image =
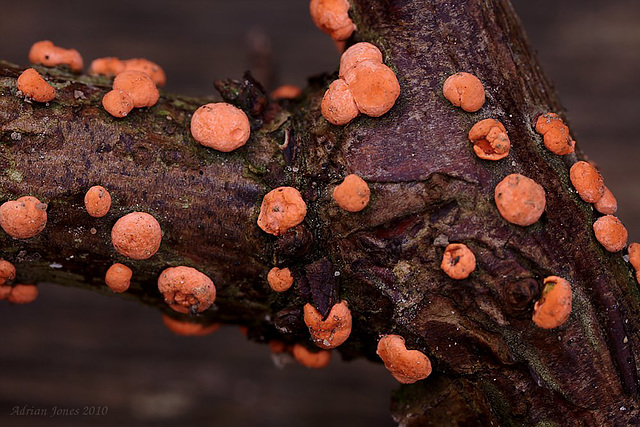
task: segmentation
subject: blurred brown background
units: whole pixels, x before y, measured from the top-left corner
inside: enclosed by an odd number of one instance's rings
[[[164,329],[159,313],[130,302],[51,285],[41,287],[41,297],[29,307],[0,306],[0,426],[152,425],[279,426],[393,426],[388,411],[388,395],[397,384],[382,366],[362,361],[344,363],[335,358],[329,368],[314,372],[294,365],[280,370],[273,365],[267,346],[248,342],[235,327],[226,327],[205,338],[179,338]],[[245,69],[252,68],[264,78],[264,66],[257,67],[249,51],[273,51],[271,86],[286,83],[304,85],[307,76],[336,69],[339,58],[330,39],[314,27],[308,16],[308,0],[167,1],[161,0],[95,2],[75,1],[0,1],[0,57],[26,66],[29,47],[36,40],[51,39],[60,46],[78,48],[87,63],[98,56],[146,57],[162,64],[168,76],[167,91],[195,95],[212,94],[214,79],[241,76]],[[640,240],[640,166],[640,84],[640,2],[632,0],[515,0],[515,5],[544,68],[560,92],[579,144],[600,165],[607,183],[619,200],[619,215],[635,241]],[[107,416],[10,417],[14,406],[33,408],[82,408],[86,406],[108,406]]]

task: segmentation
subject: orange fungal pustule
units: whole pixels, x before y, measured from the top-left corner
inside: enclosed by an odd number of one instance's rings
[[[103,186],[92,186],[86,193],[84,199],[85,207],[89,215],[93,217],[103,217],[109,212],[111,205],[111,197],[108,191]]]
[[[150,107],[156,104],[159,98],[159,92],[153,80],[145,73],[141,71],[124,71],[115,77],[113,84],[113,90],[121,90],[129,96],[133,102],[134,108]]]
[[[8,281],[15,279],[16,271],[15,266],[10,262],[0,258],[0,285],[4,285]]]
[[[192,267],[179,266],[165,269],[160,275],[158,279],[158,289],[164,295],[165,301],[173,310],[183,313],[190,313],[201,312],[209,308],[215,300],[216,296],[216,289],[213,282],[208,276]]]
[[[339,77],[344,78],[345,73],[355,67],[359,63],[368,60],[372,60],[378,63],[383,63],[383,57],[381,51],[373,44],[366,42],[359,42],[350,47],[341,55],[339,71]]]
[[[535,303],[532,318],[533,322],[539,327],[545,329],[552,329],[562,325],[567,321],[572,309],[572,292],[570,284],[567,280],[556,276],[549,276],[544,279],[544,288],[540,299]]]
[[[560,117],[554,113],[547,113],[539,116],[536,122],[536,131],[543,136],[544,144],[547,149],[557,155],[563,155],[573,153],[575,150],[575,141],[571,138],[569,130]]]
[[[359,111],[354,98],[345,81],[341,79],[337,79],[331,83],[324,95],[321,104],[321,113],[326,120],[335,125],[345,125],[359,115]]]
[[[336,186],[333,191],[332,197],[341,208],[349,212],[358,212],[364,209],[368,204],[370,200],[370,190],[367,183],[362,178],[355,174],[350,174],[345,177],[342,183]]]
[[[122,63],[124,67],[124,71],[139,71],[148,75],[154,83],[157,86],[161,87],[165,85],[166,81],[166,75],[162,67],[157,64],[156,63],[144,58],[133,58],[131,59],[123,60]]]
[[[83,61],[82,57],[78,51],[74,49],[66,49],[55,46],[50,40],[45,40],[34,43],[31,47],[29,53],[29,61],[33,64],[41,64],[51,68],[60,65],[66,65],[73,71],[78,72],[82,71],[83,65]]]
[[[596,203],[602,198],[605,192],[604,180],[595,167],[586,161],[578,161],[570,167],[570,180],[581,198],[588,203]]]
[[[28,98],[38,102],[48,102],[53,100],[56,95],[55,89],[48,83],[44,79],[34,68],[29,68],[21,73],[17,80],[17,88]]]
[[[35,285],[27,284],[17,284],[11,288],[11,291],[7,298],[8,301],[14,304],[27,304],[33,302],[38,296],[38,289]]]
[[[400,93],[400,86],[397,78],[394,72],[387,66],[374,60],[365,60],[360,62],[345,72],[344,79],[351,93],[360,112],[372,117],[380,117],[389,111],[394,105]]]
[[[594,222],[593,227],[596,238],[605,249],[610,252],[616,252],[621,250],[627,245],[628,234],[627,230],[618,218],[612,215],[606,215],[599,218]]]
[[[104,75],[108,77],[114,77],[122,73],[125,69],[125,64],[119,58],[115,57],[105,57],[101,58],[98,58],[92,61],[89,67],[89,73],[93,75]]]
[[[210,103],[199,107],[193,115],[191,121],[191,133],[195,140],[202,145],[223,152],[229,152],[245,145],[250,136],[250,124],[247,115],[240,109],[227,103],[222,102],[220,103]]]
[[[158,250],[160,246],[162,237],[162,232],[159,222],[151,215],[144,212],[132,212],[121,217],[114,225],[111,232],[112,244],[117,251],[126,257],[137,260],[147,259],[154,255]]]
[[[131,112],[134,107],[134,101],[124,90],[115,89],[108,92],[103,96],[102,103],[105,110],[114,117],[121,118],[126,117]]]
[[[286,85],[282,85],[270,92],[270,97],[274,100],[290,99],[294,99],[300,97],[302,93],[302,89],[298,86],[289,84],[284,84]]]
[[[325,320],[312,304],[308,303],[304,306],[304,321],[308,328],[313,341],[319,347],[325,349],[332,349],[344,343],[348,338],[352,329],[352,317],[347,302],[343,300],[332,307],[329,314]]]
[[[478,111],[484,105],[485,99],[485,92],[484,87],[480,80],[475,76],[469,73],[463,72],[459,72],[448,77],[443,84],[443,94],[454,106],[461,107],[464,111],[471,112]]]
[[[32,237],[38,234],[45,228],[47,221],[47,204],[40,202],[37,198],[30,196],[23,196],[14,201],[7,201],[0,206],[0,227],[8,234],[15,238],[24,239]]]
[[[521,226],[528,226],[538,221],[544,211],[546,204],[546,198],[544,188],[531,179],[519,174],[511,174],[504,178],[495,188],[494,197],[496,205],[502,217],[509,222]]]
[[[283,292],[289,289],[292,285],[294,281],[291,271],[287,268],[283,268],[273,267],[269,272],[267,276],[267,280],[270,288],[276,292]]]
[[[349,38],[356,28],[348,13],[350,8],[350,4],[348,0],[311,0],[309,6],[312,19],[315,25],[324,32],[330,35],[333,40],[340,41],[345,40]]]
[[[163,317],[163,322],[169,331],[170,331],[177,335],[184,336],[204,336],[212,333],[218,330],[220,327],[220,323],[215,323],[208,325],[186,321],[177,320],[165,314]]]
[[[450,277],[457,280],[465,279],[476,269],[476,258],[474,254],[465,244],[457,243],[451,243],[445,249],[441,264],[441,269]]]
[[[508,156],[510,149],[510,141],[505,128],[503,124],[497,120],[490,118],[478,122],[469,130],[468,138],[473,145],[473,149],[476,155],[481,159],[497,161]]]
[[[277,187],[265,195],[262,202],[259,216],[257,222],[258,226],[265,232],[278,236],[283,234],[289,229],[299,224],[304,220],[307,210],[306,204],[298,190],[292,187]]]
[[[320,369],[328,366],[331,360],[331,352],[326,350],[322,350],[315,352],[311,351],[301,344],[296,343],[293,347],[292,352],[294,358],[299,364],[308,368],[316,369]]]
[[[127,291],[129,287],[132,276],[132,270],[128,267],[120,263],[114,263],[107,271],[105,277],[105,282],[107,285],[113,292],[120,293]]]
[[[403,384],[410,384],[428,377],[432,371],[431,363],[428,357],[423,353],[418,350],[407,350],[403,336],[390,334],[382,336],[378,343],[377,350],[377,354],[383,361],[385,366],[397,381]]]
[[[0,285],[0,301],[8,299],[11,293],[12,287],[9,285]]]
[[[615,197],[611,191],[605,186],[603,195],[594,205],[597,211],[603,214],[607,215],[615,214],[617,210],[617,201]]]

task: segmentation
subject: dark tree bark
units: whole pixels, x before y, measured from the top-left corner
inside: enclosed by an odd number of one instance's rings
[[[29,104],[16,95],[15,79],[22,69],[1,63],[0,128],[0,201],[31,194],[49,204],[47,229],[32,239],[16,240],[1,232],[2,256],[16,264],[19,282],[54,282],[108,293],[102,279],[110,263],[123,262],[134,269],[133,287],[124,296],[170,312],[156,288],[157,275],[167,266],[191,265],[211,276],[219,292],[215,306],[196,319],[248,325],[253,339],[309,343],[300,308],[309,301],[325,313],[337,299],[347,299],[355,319],[351,338],[337,350],[346,358],[364,357],[374,360],[378,334],[397,333],[432,359],[435,371],[427,380],[403,387],[392,397],[395,421],[405,425],[541,424],[624,425],[640,423],[637,400],[640,293],[622,254],[607,253],[593,237],[594,210],[578,198],[568,179],[568,167],[583,155],[556,156],[547,151],[532,127],[537,114],[563,110],[529,47],[509,0],[442,1],[438,0],[352,0],[352,17],[359,28],[352,41],[369,41],[382,48],[386,63],[397,73],[403,91],[392,111],[380,118],[360,117],[345,127],[333,127],[320,116],[319,103],[333,75],[311,80],[300,102],[269,103],[258,85],[250,78],[216,83],[224,99],[244,109],[253,120],[250,143],[233,153],[218,153],[195,144],[189,133],[190,114],[207,100],[164,95],[154,108],[134,112],[124,120],[114,120],[100,106],[110,81],[41,68],[58,88],[58,97],[49,105]],[[524,228],[505,223],[493,203],[493,188],[509,173],[522,173],[545,186],[547,210],[538,223]],[[164,234],[160,251],[148,261],[131,261],[116,253],[110,242],[110,228],[121,215],[134,210],[148,211],[160,221]],[[264,233],[256,225],[260,203],[265,192],[281,184],[299,188],[309,207],[305,222],[278,239]],[[539,329],[531,322],[532,304],[539,296],[543,277],[559,275],[573,283],[574,309],[567,323],[554,331]],[[465,135],[475,121],[492,116],[506,125],[513,147],[508,158],[497,163],[475,158]],[[440,94],[444,78],[457,71],[474,72],[486,86],[487,103],[473,115],[452,107]],[[372,187],[372,203],[357,214],[343,212],[331,201],[330,190],[348,173],[359,173]],[[446,242],[465,242],[477,256],[478,268],[466,281],[452,281],[439,268]],[[83,207],[84,191],[97,183],[109,189],[115,202],[108,216],[98,219],[88,217]],[[296,275],[295,289],[277,295],[270,291],[264,278],[272,265],[289,266]]]

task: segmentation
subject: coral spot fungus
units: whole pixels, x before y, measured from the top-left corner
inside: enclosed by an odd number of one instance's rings
[[[610,215],[616,213],[617,209],[617,201],[615,197],[611,191],[605,186],[603,195],[594,205],[597,211],[603,214]]]
[[[281,268],[273,267],[269,272],[267,276],[267,280],[270,288],[276,292],[283,292],[289,289],[292,285],[294,281],[292,274],[288,268]]]
[[[593,225],[593,227],[596,238],[605,249],[610,252],[615,252],[619,251],[625,247],[628,239],[628,233],[626,229],[619,219],[612,215],[605,215],[605,216],[598,218]]]
[[[93,217],[102,217],[106,215],[110,209],[111,205],[111,197],[108,191],[103,186],[92,186],[85,195],[84,200],[86,209],[89,215]]]
[[[66,49],[55,46],[50,40],[45,40],[34,43],[31,47],[29,53],[29,61],[34,64],[41,64],[51,68],[60,65],[67,65],[72,71],[79,72],[83,69],[83,60],[79,52],[74,49]]]
[[[224,152],[230,152],[244,145],[248,141],[250,134],[250,124],[247,116],[243,111],[238,108],[226,103],[209,103],[198,108],[191,118],[191,133],[195,140],[202,145]]]
[[[326,120],[335,125],[345,125],[358,116],[359,111],[352,93],[344,80],[338,79],[331,83],[324,95],[321,105],[321,113]]]
[[[377,353],[383,361],[385,366],[397,381],[404,384],[410,384],[428,377],[432,371],[431,363],[427,356],[418,350],[407,350],[404,338],[398,335],[383,335],[377,344]]]
[[[370,198],[370,190],[366,182],[356,174],[351,174],[346,176],[342,183],[335,187],[332,196],[338,205],[343,209],[350,212],[357,212],[363,210],[369,202]]]
[[[219,322],[207,325],[174,319],[167,315],[163,315],[163,322],[167,328],[167,329],[177,335],[186,336],[202,336],[210,334],[218,330],[220,326]]]
[[[563,155],[573,153],[575,150],[575,142],[570,135],[569,128],[567,127],[559,116],[553,113],[547,113],[538,117],[536,124],[536,131],[543,136],[544,144],[547,149],[557,155]]]
[[[34,68],[29,68],[21,73],[17,80],[17,88],[28,98],[38,102],[48,102],[54,99],[56,95],[55,89],[45,81],[39,73]]]
[[[105,94],[102,100],[102,104],[105,110],[114,117],[121,118],[126,117],[134,107],[134,101],[127,93],[122,90],[113,89]]]
[[[441,264],[441,269],[450,277],[457,280],[465,279],[476,269],[476,258],[474,254],[466,245],[459,243],[454,243],[447,246],[444,252]]]
[[[318,347],[325,349],[331,349],[340,345],[346,341],[351,333],[352,325],[352,317],[346,301],[343,300],[332,307],[328,316],[324,321],[321,314],[308,302],[304,307],[304,321],[308,328],[312,338]]]
[[[469,73],[463,72],[459,72],[448,77],[445,81],[443,87],[443,94],[454,106],[459,107],[468,112],[473,112],[477,111],[484,105],[485,99],[485,93],[484,88],[480,80],[475,76]]]
[[[194,268],[183,266],[166,268],[160,275],[158,279],[158,289],[164,295],[165,301],[173,310],[183,313],[190,313],[201,312],[209,308],[213,303],[216,297],[216,289],[211,279],[207,276]]]
[[[104,57],[102,58],[98,58],[92,61],[89,67],[89,73],[93,75],[104,75],[108,77],[114,77],[121,73],[125,70],[125,66],[123,62],[119,59],[115,57]]]
[[[322,350],[315,352],[309,350],[301,344],[295,343],[292,350],[294,359],[303,366],[314,369],[319,369],[328,366],[331,360],[331,352],[326,350]]]
[[[166,82],[166,76],[164,70],[157,64],[149,60],[142,58],[134,58],[126,60],[121,60],[115,57],[96,58],[90,65],[89,72],[94,75],[104,75],[108,77],[113,77],[118,75],[125,71],[139,71],[148,75],[156,86],[163,86]]]
[[[273,100],[290,99],[294,99],[300,97],[302,93],[301,87],[294,85],[286,84],[282,85],[270,92],[270,96]]]
[[[339,71],[339,77],[344,78],[345,74],[361,62],[371,60],[377,63],[383,63],[383,57],[381,51],[373,44],[366,42],[359,42],[350,47],[341,55]]]
[[[162,231],[158,222],[152,215],[142,212],[132,212],[120,218],[114,225],[112,229],[111,236],[113,245],[116,250],[123,255],[136,260],[148,259],[156,253],[159,249],[162,237]]]
[[[10,201],[3,203],[0,207],[0,225],[5,232],[15,238],[24,239],[32,237],[38,234],[45,228],[47,221],[47,204],[40,202],[37,198],[30,196],[23,196],[14,201]]]
[[[37,298],[38,294],[38,290],[35,285],[27,284],[17,284],[11,288],[11,291],[6,299],[10,302],[14,304],[27,304],[32,302]]]
[[[139,71],[125,71],[114,78],[113,87],[114,90],[121,90],[129,96],[133,102],[134,108],[150,107],[156,104],[159,98],[159,93],[154,82],[146,73]]]
[[[544,189],[533,180],[517,173],[506,176],[496,187],[494,196],[496,205],[502,217],[509,222],[521,226],[527,226],[536,222],[541,216],[545,208],[546,200]]]
[[[392,108],[400,93],[400,87],[395,73],[388,67],[382,63],[382,55],[378,48],[370,44],[362,42],[354,45],[344,52],[341,59],[340,72],[340,78],[332,83],[323,97],[321,108],[323,116],[330,122],[337,125],[344,125],[361,113],[374,117],[382,116]]]
[[[124,265],[119,263],[114,263],[107,271],[105,277],[105,282],[107,285],[113,292],[120,293],[127,291],[130,285],[130,281],[132,277],[132,270],[128,267]]]
[[[290,187],[278,187],[265,195],[262,201],[260,213],[257,222],[258,226],[265,232],[278,236],[283,234],[289,229],[299,224],[304,220],[307,210],[305,202],[297,189]]]
[[[469,140],[473,143],[473,150],[479,158],[487,160],[499,160],[508,156],[510,149],[510,141],[503,124],[497,120],[489,118],[478,122],[470,129],[468,136]]]
[[[4,285],[8,281],[15,279],[16,270],[14,265],[8,261],[4,260],[5,259],[0,259],[0,285]]]
[[[555,276],[551,276],[544,279],[544,287],[541,298],[535,303],[532,320],[539,327],[545,329],[551,329],[560,326],[566,322],[572,310],[572,291],[569,282],[565,279]]]
[[[372,60],[366,60],[356,64],[354,67],[345,72],[344,79],[354,97],[355,102],[360,112],[372,117],[377,117],[381,116],[390,110],[395,103],[400,93],[400,88],[399,83],[395,74],[389,67],[379,62]]]
[[[570,180],[581,198],[586,202],[591,203],[596,203],[603,197],[605,190],[604,181],[602,177],[595,167],[587,162],[583,161],[577,161],[570,169]]]
[[[312,19],[315,25],[324,32],[330,35],[333,40],[340,41],[345,40],[349,38],[355,29],[355,25],[348,15],[350,5],[348,0],[311,0],[309,6]]]

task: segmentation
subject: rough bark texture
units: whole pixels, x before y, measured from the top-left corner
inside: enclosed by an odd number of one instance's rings
[[[354,41],[368,40],[382,49],[386,63],[396,71],[403,91],[395,107],[382,118],[360,117],[345,127],[333,127],[320,116],[319,103],[333,76],[311,80],[301,103],[269,104],[252,78],[217,83],[222,96],[251,115],[253,130],[248,145],[232,153],[218,153],[195,144],[188,131],[190,114],[205,101],[165,95],[153,109],[136,111],[124,120],[113,119],[101,108],[101,96],[108,90],[110,81],[41,68],[58,89],[58,97],[49,106],[25,103],[16,93],[15,80],[21,69],[6,63],[0,64],[0,201],[33,194],[49,204],[47,229],[32,239],[16,240],[0,232],[2,256],[16,264],[20,282],[56,282],[105,292],[104,273],[112,262],[123,262],[134,269],[134,283],[125,296],[170,312],[156,288],[156,278],[166,266],[191,265],[211,276],[219,292],[215,306],[198,318],[203,322],[218,321],[248,325],[251,337],[262,340],[309,341],[300,310],[308,300],[324,313],[339,299],[347,299],[354,318],[353,335],[339,350],[345,358],[366,357],[374,360],[378,334],[397,333],[405,337],[409,347],[422,350],[433,360],[434,372],[427,380],[400,389],[394,396],[393,410],[396,421],[404,425],[545,424],[622,425],[640,423],[637,407],[639,292],[622,254],[608,254],[593,237],[594,212],[571,188],[567,169],[581,154],[561,157],[548,153],[532,126],[538,113],[561,110],[561,106],[534,59],[508,0],[441,1],[437,0],[353,0],[352,16],[358,27]],[[493,188],[509,173],[522,173],[545,186],[547,210],[538,223],[525,228],[505,223],[493,203]],[[160,221],[164,234],[160,252],[147,261],[131,261],[116,253],[110,242],[110,228],[121,215],[134,210],[148,211]],[[279,239],[265,234],[255,225],[262,195],[279,185],[291,185],[301,190],[309,208],[305,222]],[[559,275],[573,283],[574,308],[567,324],[555,330],[541,330],[531,323],[532,302],[538,298],[543,277]],[[473,123],[491,116],[506,125],[513,147],[508,158],[497,163],[477,160],[465,136]],[[479,112],[470,114],[451,106],[440,93],[444,78],[457,71],[474,72],[486,86],[487,102]],[[373,189],[370,207],[357,214],[343,212],[330,200],[331,189],[348,173],[359,173]],[[465,281],[450,280],[438,267],[447,242],[465,242],[476,254],[479,268]],[[106,218],[89,218],[83,207],[84,191],[96,183],[109,188],[115,203]],[[291,267],[297,280],[293,290],[277,295],[269,290],[265,278],[272,265]]]

